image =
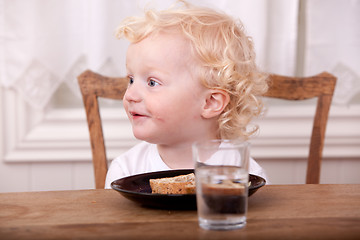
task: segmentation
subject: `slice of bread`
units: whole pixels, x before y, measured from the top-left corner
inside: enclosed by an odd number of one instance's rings
[[[189,173],[191,174],[177,176],[175,177],[171,177],[155,179],[151,179],[149,180],[152,191],[152,193],[161,194],[191,194],[195,193],[195,177],[194,173]]]

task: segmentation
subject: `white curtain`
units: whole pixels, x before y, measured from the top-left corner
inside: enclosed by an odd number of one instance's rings
[[[304,75],[310,75],[315,74],[325,70],[332,73],[338,77],[337,85],[334,93],[333,102],[336,104],[348,104],[356,94],[360,93],[360,1],[356,0],[321,0],[313,1],[309,0],[305,2],[306,14],[306,24],[305,41],[306,45],[305,52],[305,60]]]
[[[75,77],[88,68],[110,75],[118,75],[123,74],[121,65],[124,65],[125,42],[117,41],[114,36],[115,25],[128,13],[134,13],[136,9],[135,4],[124,4],[129,1],[51,0],[47,1],[37,0],[1,0],[1,46],[1,82],[3,86],[15,88],[31,105],[37,108],[43,108],[49,101],[52,95],[62,82],[66,82],[76,95],[80,95]]]
[[[62,82],[66,83],[75,95],[80,96],[76,76],[88,68],[109,76],[121,76],[125,74],[125,54],[128,43],[124,40],[117,40],[114,36],[114,31],[121,20],[128,16],[141,14],[145,6],[160,9],[169,7],[174,1],[162,0],[140,0],[136,1],[116,0],[0,0],[0,81],[3,87],[16,89],[34,108],[44,108]],[[249,35],[253,37],[255,43],[258,64],[266,71],[280,74],[295,75],[297,64],[298,24],[299,0],[201,0],[194,0],[190,3],[217,8],[243,21]],[[359,21],[359,1],[345,0],[306,1],[306,55],[305,62],[305,74],[313,74],[323,70],[336,71],[348,76],[351,72],[351,85],[360,83],[358,76],[359,52],[359,31],[357,25]],[[349,77],[344,77],[341,81],[350,82]]]

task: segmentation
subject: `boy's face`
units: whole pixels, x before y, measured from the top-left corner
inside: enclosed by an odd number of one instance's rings
[[[129,79],[129,85],[124,97],[124,107],[131,122],[134,134],[136,138],[157,144],[174,144],[189,143],[198,139],[202,126],[201,110],[203,106],[206,93],[208,89],[202,86],[193,71],[195,62],[191,55],[190,45],[180,35],[161,33],[156,35],[152,35],[137,43],[131,44],[128,50],[126,59],[127,71]]]

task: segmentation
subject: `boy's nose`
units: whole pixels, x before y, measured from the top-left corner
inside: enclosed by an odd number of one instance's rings
[[[137,102],[141,101],[141,91],[135,84],[131,84],[127,89],[124,95],[124,100],[128,101],[129,102]]]

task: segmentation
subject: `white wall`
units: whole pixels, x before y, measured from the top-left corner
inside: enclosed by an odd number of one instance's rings
[[[23,163],[11,164],[0,161],[0,192],[42,191],[53,190],[94,189],[94,179],[92,169],[92,165],[90,162],[78,163]],[[344,184],[360,184],[360,159],[351,159],[339,160],[325,159],[323,163],[320,183],[325,184],[335,184],[339,183]],[[269,178],[272,184],[300,184],[305,182],[305,161],[301,160],[292,161],[279,159],[281,160],[257,160],[266,170]]]
[[[0,160],[0,192],[38,191],[55,190],[94,189],[94,180],[91,162],[49,163],[7,163]],[[305,178],[306,164],[305,160],[292,160],[280,159],[276,160],[270,159],[257,159],[258,163],[265,168],[268,176],[272,184],[301,184],[305,182]],[[320,184],[360,184],[360,158],[355,159],[323,159]]]
[[[45,45],[39,46],[39,41],[11,41],[12,37],[0,38],[0,82],[12,88],[0,87],[0,192],[78,189],[94,188],[90,148],[84,110],[81,108],[81,100],[73,96],[77,88],[75,75],[80,68],[91,67],[104,73],[124,73],[123,60],[125,49],[113,36],[113,29],[120,20],[128,14],[139,13],[146,1],[68,1],[67,6],[77,5],[69,11],[51,7],[56,6],[64,7],[63,1],[53,1],[48,5],[34,5],[35,1],[26,1],[27,6],[20,2],[9,0],[0,0],[7,17],[0,22],[7,31],[0,36],[20,36],[20,40],[36,39],[41,38]],[[240,17],[254,39],[259,63],[266,71],[281,74],[293,74],[310,75],[325,70],[336,73],[341,79],[342,87],[337,93],[338,102],[346,100],[344,105],[332,105],[327,131],[321,179],[321,183],[360,183],[360,95],[353,96],[359,89],[359,50],[358,17],[359,2],[350,0],[302,1],[292,0],[274,1],[202,0],[191,2],[218,7],[232,15]],[[252,154],[266,170],[273,184],[303,183],[305,178],[305,160],[311,125],[310,116],[312,111],[306,103],[303,107],[289,108],[287,104],[277,103],[271,109],[268,116],[260,122],[261,131],[259,136],[253,140]],[[26,82],[24,77],[41,75],[41,80],[50,76],[55,82],[66,80],[67,87],[73,87],[71,94],[62,92],[60,98],[54,97],[49,105],[40,109],[33,108],[26,103],[20,93]],[[105,131],[110,160],[130,147],[135,143],[125,115],[120,107],[112,107],[103,112],[107,126]],[[40,10],[53,21],[59,21],[63,31],[61,37],[68,41],[71,35],[74,46],[62,45],[63,41],[56,30],[52,35],[46,30],[55,28],[49,23],[34,13]],[[69,24],[70,28],[66,28],[62,18],[55,18],[49,12],[67,16],[78,25]],[[298,29],[298,9],[300,5],[300,16],[305,18]],[[159,0],[157,6],[168,5],[169,1]],[[3,24],[6,19],[13,23],[22,22],[13,26]],[[27,26],[29,18],[40,24]],[[31,29],[48,33],[41,36]],[[96,27],[88,27],[91,23],[96,23]],[[79,28],[86,37],[79,35]],[[44,69],[31,69],[36,66]],[[35,75],[26,74],[28,70]],[[73,11],[78,8],[85,11]],[[12,12],[18,8],[20,12]]]
[[[20,98],[17,93],[0,88],[0,129],[1,133],[0,144],[0,192],[84,189],[94,188],[94,182],[87,126],[83,109],[64,109],[50,111],[41,117]],[[252,155],[265,169],[272,184],[296,184],[305,182],[305,172],[307,151],[311,126],[312,107],[306,106],[290,107],[286,105],[274,105],[268,112],[265,118],[259,121],[260,129],[260,134],[252,140]],[[359,126],[360,118],[360,106],[357,105],[345,108],[332,106],[327,129],[323,163],[322,168],[321,183],[355,183],[360,184],[360,130]],[[104,119],[104,129],[109,159],[113,158],[136,143],[131,132],[131,128],[121,107],[117,109],[106,109],[102,112]],[[30,109],[32,114],[22,115]]]

